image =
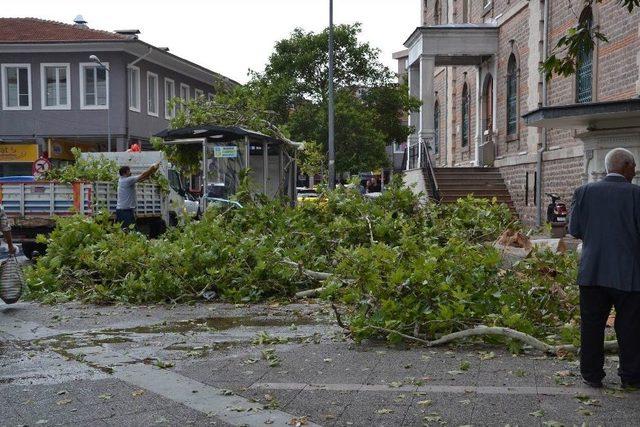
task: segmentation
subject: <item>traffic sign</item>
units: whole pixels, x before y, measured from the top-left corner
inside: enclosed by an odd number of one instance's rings
[[[50,170],[52,165],[49,159],[41,156],[33,163],[32,170],[33,174],[35,177],[39,177],[43,175],[48,171]]]

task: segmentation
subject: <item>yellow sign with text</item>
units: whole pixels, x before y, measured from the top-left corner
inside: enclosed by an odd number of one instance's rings
[[[31,163],[38,159],[38,144],[0,144],[0,162],[13,163]]]

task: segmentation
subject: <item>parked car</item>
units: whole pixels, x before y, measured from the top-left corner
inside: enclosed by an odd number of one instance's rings
[[[319,196],[315,189],[311,188],[303,187],[297,187],[297,203],[317,202],[319,197]]]

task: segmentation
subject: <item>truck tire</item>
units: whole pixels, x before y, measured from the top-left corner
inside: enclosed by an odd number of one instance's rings
[[[36,253],[41,255],[46,253],[47,248],[46,244],[33,242],[22,242],[21,247],[22,245],[22,250],[24,254],[27,259],[32,260],[35,252]]]
[[[178,225],[178,218],[175,212],[170,212],[169,215],[169,226],[174,227]]]

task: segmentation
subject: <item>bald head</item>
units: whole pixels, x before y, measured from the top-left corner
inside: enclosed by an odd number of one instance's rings
[[[635,171],[636,163],[633,155],[629,150],[622,148],[615,148],[607,153],[605,160],[605,166],[607,173],[617,173],[623,175],[630,183],[635,176]]]

